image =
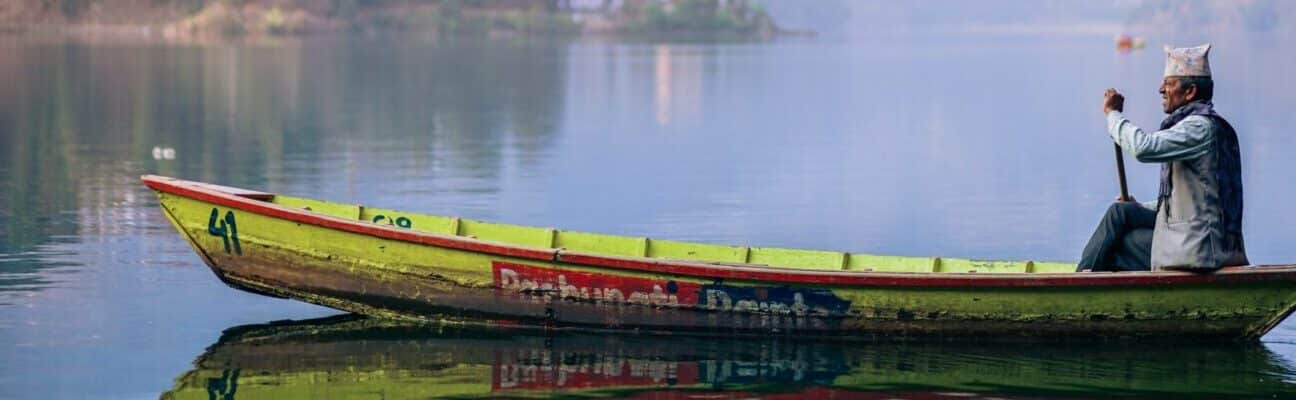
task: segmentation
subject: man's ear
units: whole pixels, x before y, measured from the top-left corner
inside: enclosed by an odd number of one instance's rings
[[[1198,86],[1195,84],[1187,84],[1181,80],[1179,84],[1182,85],[1188,85],[1184,88],[1185,96],[1188,101],[1199,100]]]

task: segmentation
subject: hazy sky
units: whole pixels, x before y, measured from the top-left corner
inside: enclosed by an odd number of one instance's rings
[[[1034,31],[1090,31],[1094,32],[1187,29],[1239,29],[1251,31],[1289,30],[1291,25],[1287,21],[1296,20],[1296,2],[1275,0],[1089,0],[989,0],[973,1],[951,0],[927,0],[919,2],[906,2],[871,0],[827,0],[811,2],[792,0],[764,0],[766,7],[780,24],[791,29],[812,29],[826,35],[841,35],[858,36],[880,31],[950,29],[998,29],[1031,27]]]

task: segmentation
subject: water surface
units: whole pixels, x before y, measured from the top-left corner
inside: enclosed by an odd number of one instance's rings
[[[138,175],[152,173],[296,195],[535,226],[728,244],[832,249],[880,254],[1073,261],[1117,188],[1101,113],[1101,93],[1109,85],[1127,92],[1128,115],[1152,127],[1161,119],[1156,91],[1161,69],[1160,53],[1116,53],[1108,37],[1087,35],[908,35],[850,41],[824,40],[688,44],[526,41],[440,42],[415,38],[320,38],[247,44],[164,44],[0,39],[0,398],[157,398],[162,392],[185,390],[187,377],[208,376],[210,359],[280,377],[286,369],[302,377],[349,366],[369,371],[437,371],[439,360],[476,366],[463,383],[489,386],[501,369],[513,368],[471,345],[456,346],[462,335],[404,334],[396,347],[362,328],[337,346],[355,347],[353,364],[335,362],[325,350],[321,364],[294,369],[319,348],[298,349],[292,340],[264,346],[266,360],[244,367],[224,358],[222,331],[284,319],[312,319],[336,314],[334,310],[247,294],[221,285],[161,216],[154,196],[139,184]],[[734,390],[753,393],[827,393],[836,390],[931,394],[935,390],[1024,397],[1089,396],[1099,392],[1253,394],[1258,397],[1293,391],[1296,327],[1286,322],[1255,345],[1165,348],[1147,345],[1136,352],[1102,350],[1103,346],[791,344],[791,351],[845,358],[826,361],[824,375],[759,374]],[[1218,107],[1240,131],[1247,199],[1245,232],[1251,259],[1258,263],[1292,263],[1296,216],[1289,207],[1296,94],[1284,66],[1293,65],[1290,38],[1235,33],[1216,37],[1148,37],[1149,46],[1213,40]],[[769,343],[741,344],[684,338],[553,339],[575,347],[598,347],[579,361],[622,351],[648,360],[738,362]],[[1156,166],[1129,165],[1133,195],[1150,200],[1155,194]],[[442,349],[415,366],[367,361],[407,350],[409,345]],[[501,338],[511,352],[543,348],[546,338]],[[314,384],[314,396],[341,397],[346,384],[324,380]],[[669,387],[632,384],[617,394],[650,396]],[[728,392],[728,385],[690,386],[690,390]],[[711,347],[737,346],[735,352],[705,353]]]

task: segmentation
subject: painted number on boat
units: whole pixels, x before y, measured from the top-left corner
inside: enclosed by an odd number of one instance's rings
[[[207,229],[209,234],[213,236],[221,237],[224,243],[224,250],[228,253],[232,253],[241,255],[241,247],[238,236],[238,231],[235,217],[232,211],[227,211],[221,219],[218,208],[213,208],[210,215]]]
[[[384,223],[388,225],[394,225],[403,228],[412,228],[412,221],[405,217],[401,216],[393,219],[381,214],[373,216],[372,223]]]

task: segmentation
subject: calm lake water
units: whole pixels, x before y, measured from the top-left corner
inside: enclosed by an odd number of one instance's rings
[[[521,332],[399,326],[341,316],[334,310],[235,291],[218,282],[160,214],[155,197],[138,182],[141,174],[151,173],[332,200],[505,222],[703,242],[846,250],[884,254],[1073,261],[1116,190],[1113,161],[1100,110],[1102,89],[1113,85],[1126,93],[1129,116],[1147,128],[1159,123],[1161,55],[1157,49],[1121,54],[1105,35],[915,34],[851,40],[819,39],[761,43],[455,42],[383,37],[204,45],[0,39],[0,300],[0,398],[393,398],[518,396],[537,393],[654,398],[830,397],[903,398],[1156,396],[1161,397],[1280,397],[1296,395],[1296,323],[1288,320],[1256,344],[1170,346],[1105,344],[831,343],[605,335],[544,337]],[[1246,189],[1246,236],[1253,263],[1296,263],[1293,162],[1296,86],[1290,77],[1293,38],[1239,33],[1148,36],[1149,49],[1212,40],[1218,107],[1240,131]],[[1155,197],[1157,168],[1129,161],[1131,189],[1141,200]]]

